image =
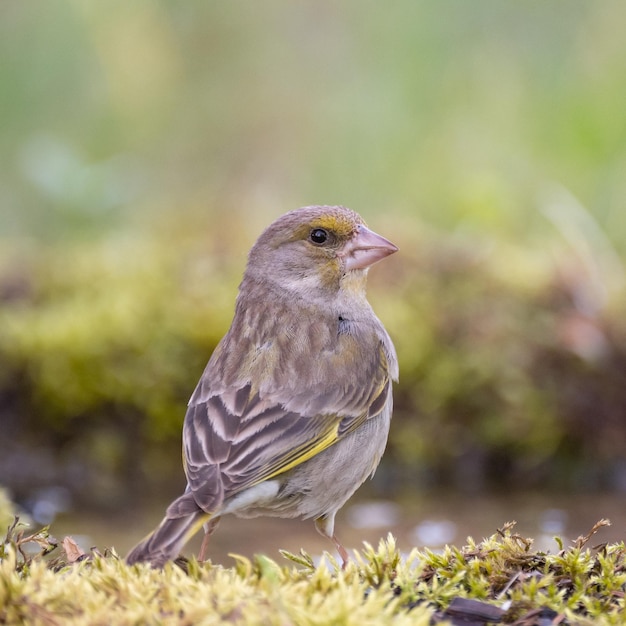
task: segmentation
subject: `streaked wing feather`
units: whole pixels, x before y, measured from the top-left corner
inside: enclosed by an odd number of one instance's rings
[[[194,394],[186,415],[183,436],[185,467],[190,490],[199,506],[209,512],[218,510],[224,500],[247,488],[288,471],[316,455],[355,430],[369,418],[380,413],[388,397],[390,383],[387,369],[379,366],[364,386],[350,385],[341,394],[341,402],[330,402],[328,414],[309,415],[285,408],[269,396],[261,398],[248,384],[237,389],[227,389],[218,394],[208,395],[205,385],[201,393]],[[357,412],[354,407],[363,407]]]

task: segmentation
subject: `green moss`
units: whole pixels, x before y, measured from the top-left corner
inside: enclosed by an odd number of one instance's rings
[[[416,476],[429,476],[435,485],[464,485],[470,467],[474,489],[511,486],[573,488],[582,483],[611,489],[619,478],[626,432],[619,408],[626,407],[626,395],[621,374],[626,356],[626,331],[623,298],[614,297],[601,312],[585,318],[575,302],[590,287],[574,256],[564,253],[557,263],[532,250],[486,241],[491,253],[476,251],[476,239],[462,240],[431,232],[423,235],[387,231],[404,253],[375,268],[370,277],[370,300],[398,346],[401,378],[394,391],[394,420],[384,461],[397,477],[407,476],[413,489]],[[180,477],[180,430],[187,401],[214,347],[228,327],[249,241],[234,239],[226,249],[219,232],[207,241],[200,227],[155,225],[146,231],[109,236],[98,241],[68,243],[65,247],[43,247],[25,256],[5,250],[0,269],[0,416],[13,421],[8,435],[26,449],[48,448],[56,461],[82,467],[85,478],[76,497],[90,504],[121,503],[133,493],[149,493]],[[397,479],[384,486],[385,493],[406,487]],[[243,231],[235,217],[231,231]],[[565,276],[558,265],[575,268]]]
[[[14,523],[17,515],[19,515],[19,519],[23,525],[28,525],[30,522],[29,518],[22,512],[17,510],[16,506],[12,501],[7,491],[0,486],[0,536],[3,536]]]
[[[460,597],[477,601],[476,606],[499,612],[502,623],[510,623],[540,608],[550,609],[564,623],[609,625],[620,623],[626,579],[626,549],[623,543],[591,549],[586,546],[593,534],[607,522],[601,520],[588,536],[579,538],[572,547],[552,553],[534,551],[531,540],[516,534],[512,523],[478,544],[470,538],[464,547],[447,546],[441,553],[415,549],[408,555],[400,554],[391,535],[375,548],[367,544],[342,571],[330,557],[317,566],[308,554],[283,553],[287,563],[280,564],[261,554],[252,559],[237,556],[231,568],[182,559],[157,571],[146,565],[127,566],[113,550],[82,555],[72,549],[72,541],[65,540],[61,553],[46,529],[27,537],[18,526],[8,532],[0,558],[0,624],[135,624],[139,623],[208,624],[226,621],[236,624],[292,624],[314,625],[337,624],[429,624],[449,617]],[[35,545],[36,551],[26,549]]]

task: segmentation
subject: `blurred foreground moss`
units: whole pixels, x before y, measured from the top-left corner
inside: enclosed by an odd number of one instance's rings
[[[622,544],[586,547],[594,533],[609,522],[602,521],[567,549],[557,539],[556,554],[534,551],[531,540],[514,533],[514,524],[508,524],[491,537],[476,544],[470,537],[463,548],[447,547],[440,553],[414,549],[409,555],[400,554],[391,535],[376,548],[366,544],[343,572],[329,556],[317,566],[308,554],[282,554],[290,563],[281,565],[262,555],[250,560],[238,556],[232,568],[182,559],[157,571],[145,565],[129,567],[111,550],[86,554],[68,537],[61,547],[45,530],[26,537],[19,524],[12,526],[0,548],[0,624],[135,624],[139,623],[210,624],[225,621],[236,624],[432,624],[442,622],[456,624],[606,624],[621,624],[626,580],[626,547]]]
[[[14,519],[17,514],[16,508],[6,491],[0,487],[0,535],[12,524]],[[30,520],[20,512],[20,517],[24,523],[30,523]]]
[[[626,422],[622,419],[626,408],[626,313],[621,291],[611,288],[611,275],[575,250],[552,242],[534,250],[473,235],[467,238],[431,232],[413,222],[405,228],[392,222],[381,230],[400,245],[401,252],[372,270],[369,297],[397,345],[401,371],[388,450],[373,487],[388,496],[405,488],[452,486],[469,492],[495,488],[626,488]],[[97,240],[68,242],[64,247],[4,248],[0,254],[0,408],[4,436],[0,475],[19,502],[41,485],[65,485],[82,503],[120,508],[136,496],[181,486],[180,430],[187,401],[211,353],[228,326],[247,251],[257,232],[235,214],[214,224],[171,220],[134,233],[132,229]]]

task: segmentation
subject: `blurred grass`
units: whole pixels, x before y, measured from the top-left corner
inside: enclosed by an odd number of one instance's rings
[[[599,268],[565,245],[552,256],[487,238],[454,238],[431,231],[421,236],[393,229],[384,231],[405,250],[371,271],[371,301],[397,344],[402,376],[395,394],[394,426],[384,466],[376,477],[375,490],[390,496],[407,488],[448,486],[471,492],[517,485],[521,488],[624,488],[623,454],[626,432],[621,416],[626,405],[622,380],[626,359],[623,293],[606,276],[598,283]],[[64,485],[93,505],[120,506],[136,492],[158,492],[180,483],[179,440],[185,404],[219,338],[228,328],[249,241],[236,237],[224,243],[222,232],[248,231],[237,215],[218,221],[224,227],[211,232],[207,216],[191,227],[163,216],[142,233],[121,232],[96,241],[78,241],[33,252],[16,251],[4,261],[0,275],[0,359],[0,396],[7,448],[0,463],[0,474],[23,498],[35,484]],[[42,451],[53,451],[52,469],[45,469]]]
[[[437,3],[402,1],[389,8],[371,2],[267,2],[261,5],[149,2],[90,3],[54,0],[47,2],[3,3],[0,30],[2,143],[0,231],[66,235],[73,228],[99,229],[142,208],[182,211],[196,205],[217,212],[235,207],[247,214],[266,213],[314,202],[343,203],[371,216],[378,212],[421,217],[437,227],[491,232],[514,239],[542,234],[546,227],[538,211],[544,189],[555,184],[568,188],[611,234],[614,245],[624,251],[626,228],[623,216],[625,149],[626,44],[620,30],[626,10],[618,0],[590,4],[580,1],[511,3],[447,0]]]
[[[235,3],[33,1],[0,5],[0,415],[11,451],[0,460],[0,479],[22,496],[41,482],[68,484],[82,499],[114,503],[178,477],[178,440],[184,405],[216,341],[227,328],[246,251],[264,226],[281,212],[307,203],[343,203],[361,212],[376,230],[399,242],[402,252],[372,271],[372,302],[398,344],[402,374],[388,460],[376,480],[381,492],[407,484],[452,485],[464,490],[506,485],[625,488],[622,378],[625,366],[622,258],[626,250],[626,116],[626,40],[622,33],[626,10],[622,2],[417,2],[402,0],[390,7],[368,2],[267,2],[243,7]]]

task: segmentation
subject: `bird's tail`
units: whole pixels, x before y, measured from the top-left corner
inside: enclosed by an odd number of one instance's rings
[[[199,530],[201,526],[209,520],[211,516],[196,505],[195,510],[173,516],[171,511],[175,508],[173,504],[168,510],[165,517],[156,529],[133,548],[126,558],[126,562],[130,565],[141,562],[148,562],[154,567],[161,568],[168,561],[176,558],[189,539]]]

